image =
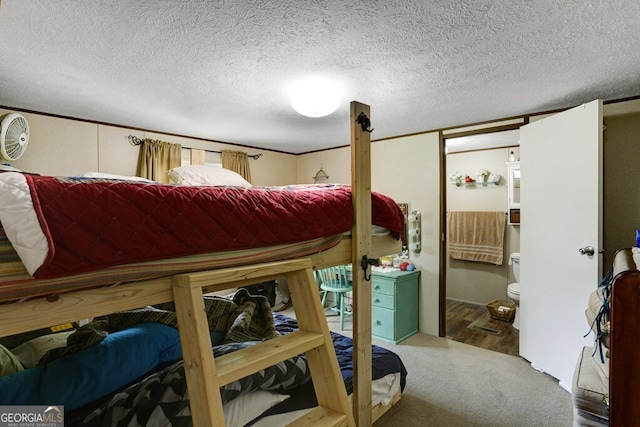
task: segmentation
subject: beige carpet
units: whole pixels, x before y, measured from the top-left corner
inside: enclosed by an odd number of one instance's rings
[[[572,426],[572,407],[570,394],[560,387],[555,379],[531,368],[529,363],[520,357],[490,351],[442,338],[418,334],[397,345],[374,342],[397,353],[402,359],[408,369],[408,380],[401,401],[379,420],[374,426],[492,426],[532,426]]]
[[[572,410],[571,395],[558,385],[557,380],[533,369],[527,361],[520,357],[491,351],[443,338],[422,334],[417,334],[397,345],[375,340],[374,344],[387,348],[400,356],[408,371],[407,384],[401,400],[375,423],[375,427],[440,427],[476,426],[497,427],[572,427]],[[345,319],[345,331],[339,331],[339,318],[334,314],[327,313],[329,329],[352,337],[352,326],[350,318]],[[294,317],[292,308],[282,313]]]

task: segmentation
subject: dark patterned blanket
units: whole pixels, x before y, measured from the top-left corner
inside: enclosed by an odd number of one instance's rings
[[[104,401],[98,402],[83,410],[66,416],[70,426],[147,426],[188,427],[192,426],[183,362],[178,362],[163,368]],[[312,383],[304,355],[299,355],[221,388],[222,402],[228,402],[244,393],[258,389],[274,391],[286,394],[290,397],[258,416],[253,422],[264,416],[313,407],[317,404]],[[373,365],[372,376],[374,380],[393,372],[399,372],[401,379],[401,390],[405,387],[407,372],[400,358],[395,353],[375,345],[371,348]],[[332,338],[344,382],[348,393],[353,392],[353,372],[352,368],[353,340],[340,334],[332,333]],[[297,330],[297,322],[293,319],[277,313],[273,314],[277,332],[284,334]],[[214,355],[219,356],[235,350],[256,344],[256,342],[232,343],[214,347]],[[72,422],[72,415],[78,422]]]
[[[270,304],[264,296],[250,295],[247,290],[241,288],[230,298],[211,296],[204,296],[205,307],[210,331],[224,333],[223,343],[228,343],[266,340],[280,336],[275,327]],[[152,322],[162,323],[169,326],[178,327],[174,302],[170,302],[153,306],[148,306],[140,309],[121,312],[97,318],[91,322],[81,327],[67,339],[67,346],[49,351],[40,361],[40,365],[46,364],[60,357],[76,353],[101,341],[110,333],[118,331],[134,325]]]
[[[81,425],[106,427],[123,426],[171,426],[175,427],[192,426],[187,387],[183,362],[179,361],[157,372],[117,394],[91,413],[82,421]],[[223,404],[243,394],[258,389],[281,392],[306,384],[310,379],[305,357],[300,355],[262,370],[252,375],[226,385],[220,388]],[[218,357],[233,351],[257,344],[258,342],[224,344],[214,347],[214,356]]]

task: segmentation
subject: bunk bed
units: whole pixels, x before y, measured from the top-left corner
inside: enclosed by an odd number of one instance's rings
[[[354,274],[356,312],[354,316],[353,367],[354,413],[359,425],[368,425],[385,409],[371,408],[371,370],[370,307],[365,286],[358,286],[366,274],[367,258],[399,252],[398,234],[403,229],[392,219],[398,215],[391,207],[391,222],[383,225],[392,231],[388,236],[370,237],[371,212],[380,213],[380,206],[373,205],[367,193],[370,177],[368,154],[369,135],[352,124],[352,169],[354,176],[351,187],[350,236],[345,236],[344,230],[308,235],[302,240],[257,244],[258,248],[245,246],[206,250],[201,247],[194,253],[187,253],[176,239],[159,246],[163,255],[153,253],[154,247],[143,246],[140,239],[109,252],[115,242],[92,238],[91,226],[69,228],[64,207],[70,203],[87,202],[86,194],[70,191],[76,183],[51,177],[21,176],[10,179],[25,180],[33,189],[40,185],[38,194],[52,193],[52,199],[61,198],[57,204],[45,199],[32,200],[37,209],[49,206],[49,214],[38,216],[45,244],[56,243],[55,248],[45,247],[45,253],[13,264],[0,280],[0,312],[1,334],[5,336],[66,323],[166,303],[174,303],[194,426],[219,425],[224,421],[220,387],[305,352],[319,406],[290,425],[304,425],[321,421],[326,425],[356,425],[347,400],[331,337],[320,306],[312,269],[364,260],[364,269]],[[215,358],[211,352],[212,342],[204,305],[206,293],[283,277],[288,280],[299,329],[251,347]],[[110,213],[123,207],[115,202],[128,199],[113,189],[123,188],[135,195],[128,198],[138,206],[154,200],[181,199],[191,202],[201,196],[210,197],[206,191],[137,183],[115,183],[98,179],[102,194],[113,194],[100,206],[93,199],[84,205],[89,218],[113,207]],[[149,221],[147,216],[140,217],[133,209],[116,219],[130,225]],[[95,261],[85,255],[97,245],[101,245],[102,255]],[[352,103],[352,116],[369,110],[364,104]],[[197,227],[186,231],[178,227],[181,236],[202,229]],[[170,208],[156,218],[169,218]],[[49,218],[56,214],[62,215],[57,223]],[[374,204],[385,198],[375,194]],[[331,189],[333,195],[346,189]],[[299,228],[293,235],[305,234]],[[201,217],[194,220],[200,228]],[[162,210],[156,204],[150,210]]]

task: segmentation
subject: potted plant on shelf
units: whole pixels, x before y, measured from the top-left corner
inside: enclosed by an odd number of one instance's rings
[[[460,171],[456,171],[454,172],[449,174],[450,182],[451,180],[452,185],[459,187],[463,185],[464,175],[459,172]]]
[[[477,181],[480,183],[484,183],[489,175],[490,175],[490,172],[487,170],[483,169],[479,169],[476,171]]]

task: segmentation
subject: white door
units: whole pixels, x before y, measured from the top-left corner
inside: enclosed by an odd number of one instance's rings
[[[602,100],[597,100],[522,126],[520,136],[521,174],[521,257],[520,354],[536,368],[558,379],[561,386],[569,391],[576,362],[582,347],[593,345],[593,335],[582,337],[590,330],[585,315],[589,295],[597,286],[601,277],[602,207]],[[594,247],[595,255],[581,255],[579,248]]]

